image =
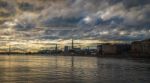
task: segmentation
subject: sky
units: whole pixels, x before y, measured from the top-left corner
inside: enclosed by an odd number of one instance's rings
[[[84,44],[84,41],[95,42],[107,42],[112,41],[128,42],[150,38],[150,0],[0,0],[0,38],[1,42],[0,44],[1,44],[5,43],[3,41],[13,40],[14,42],[18,41],[20,42],[24,40],[41,41],[48,41],[52,42],[56,41],[59,42],[59,41],[63,42],[71,39],[71,38],[82,41]]]

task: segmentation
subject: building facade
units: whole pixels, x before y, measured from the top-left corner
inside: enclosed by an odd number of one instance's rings
[[[100,55],[105,56],[116,55],[114,56],[119,55],[128,54],[130,51],[131,45],[127,44],[101,44],[103,45],[98,45],[97,48],[97,55],[102,56]]]
[[[131,44],[132,48],[131,46],[131,52],[133,56],[138,56],[136,57],[145,56],[150,56],[150,39],[147,40],[139,41],[132,42],[134,43]]]

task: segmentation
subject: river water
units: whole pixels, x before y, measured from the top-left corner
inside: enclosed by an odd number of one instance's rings
[[[44,56],[40,55],[34,56],[36,55],[31,56],[31,55],[26,56],[20,55],[9,55],[11,56],[5,55],[1,55],[0,58],[0,83],[150,83],[150,60],[146,59],[123,59],[105,58],[89,57],[85,57],[73,56],[75,57],[67,56]]]

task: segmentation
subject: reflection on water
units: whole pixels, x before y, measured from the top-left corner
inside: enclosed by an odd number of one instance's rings
[[[132,59],[119,59],[103,58],[89,57],[85,57],[57,56],[10,56],[2,55],[4,56],[0,56],[0,83],[149,83],[150,81],[150,64],[149,60],[143,59],[138,59],[134,60]]]

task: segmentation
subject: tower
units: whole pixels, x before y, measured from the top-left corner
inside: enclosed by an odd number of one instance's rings
[[[72,49],[74,49],[74,42],[72,37]]]
[[[56,45],[55,50],[57,53],[58,48],[57,44]]]

